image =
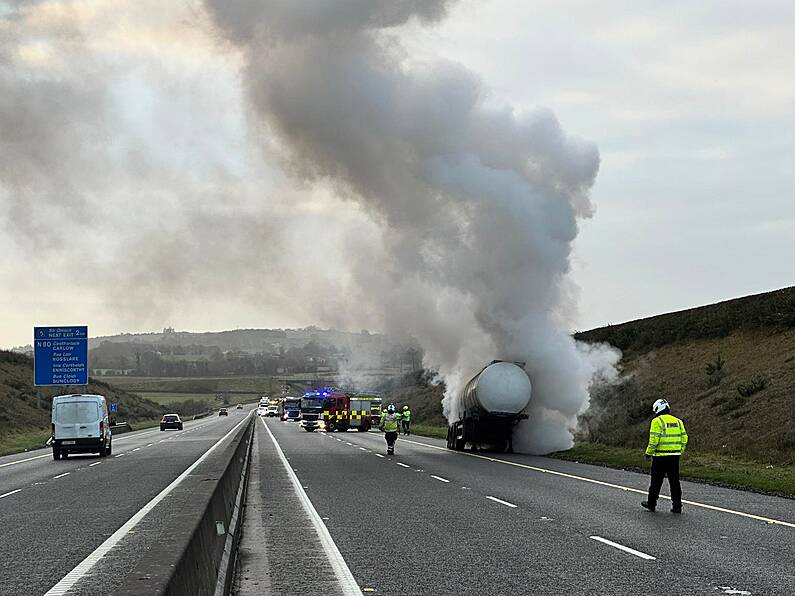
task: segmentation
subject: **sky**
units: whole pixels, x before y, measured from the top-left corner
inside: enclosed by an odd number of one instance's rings
[[[365,290],[349,263],[353,243],[374,244],[383,232],[385,216],[325,176],[308,183],[283,156],[283,141],[252,102],[252,74],[259,58],[219,33],[219,20],[196,1],[167,6],[151,1],[0,2],[0,346],[28,344],[34,324],[89,324],[91,336],[174,327],[183,330],[320,325],[379,330],[384,316],[366,299],[352,313],[346,301]],[[588,195],[594,214],[577,218],[567,281],[565,327],[582,330],[795,284],[795,203],[792,199],[795,171],[795,6],[790,2],[526,2],[461,0],[446,3],[446,16],[410,21],[390,29],[408,70],[439,59],[464,66],[480,80],[487,105],[510,106],[514,112],[549,110],[569,136],[599,147],[599,169]]]

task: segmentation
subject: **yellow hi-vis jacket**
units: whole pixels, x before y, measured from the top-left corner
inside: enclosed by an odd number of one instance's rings
[[[658,456],[681,455],[685,450],[688,440],[688,438],[683,421],[669,414],[663,414],[654,418],[651,424],[649,436],[649,441],[646,451],[646,455]]]
[[[392,413],[384,412],[381,416],[380,423],[379,427],[385,432],[398,432],[398,425],[400,418],[400,414],[396,413]]]
[[[410,421],[411,417],[411,413],[410,410],[403,410],[401,413],[402,420],[405,421]]]

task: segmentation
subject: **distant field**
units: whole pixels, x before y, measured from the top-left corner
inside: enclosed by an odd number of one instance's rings
[[[143,395],[152,392],[165,391],[169,392],[195,395],[204,393],[211,394],[227,391],[237,391],[274,394],[281,393],[284,384],[271,377],[259,376],[231,377],[145,377],[123,376],[97,377],[112,385]]]
[[[175,402],[182,402],[190,400],[205,403],[208,408],[222,407],[223,403],[215,398],[215,395],[207,394],[185,393],[155,392],[137,392],[141,397],[148,399],[165,406]],[[228,400],[230,404],[245,403],[249,403],[257,401],[259,397],[259,393],[251,393],[247,394],[239,393],[228,394]]]

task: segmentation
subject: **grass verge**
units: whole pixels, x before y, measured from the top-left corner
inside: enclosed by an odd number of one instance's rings
[[[790,497],[795,497],[795,466],[778,466],[708,453],[686,452],[681,461],[680,474],[681,478],[735,488]],[[600,465],[649,473],[650,463],[643,459],[642,450],[608,446],[594,443],[580,443],[570,450],[551,454],[556,459]]]
[[[0,456],[23,452],[44,447],[47,440],[51,436],[51,432],[48,428],[47,430],[41,430],[9,434],[0,436]]]
[[[447,427],[419,424],[412,424],[411,429],[412,434],[429,437],[447,439]]]

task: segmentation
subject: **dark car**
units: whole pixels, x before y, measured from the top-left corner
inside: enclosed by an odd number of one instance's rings
[[[228,412],[227,408],[220,408],[219,411],[218,415],[221,416],[228,416]]]
[[[165,414],[162,418],[160,422],[160,430],[164,431],[168,428],[183,430],[183,424],[180,418],[177,414]]]

